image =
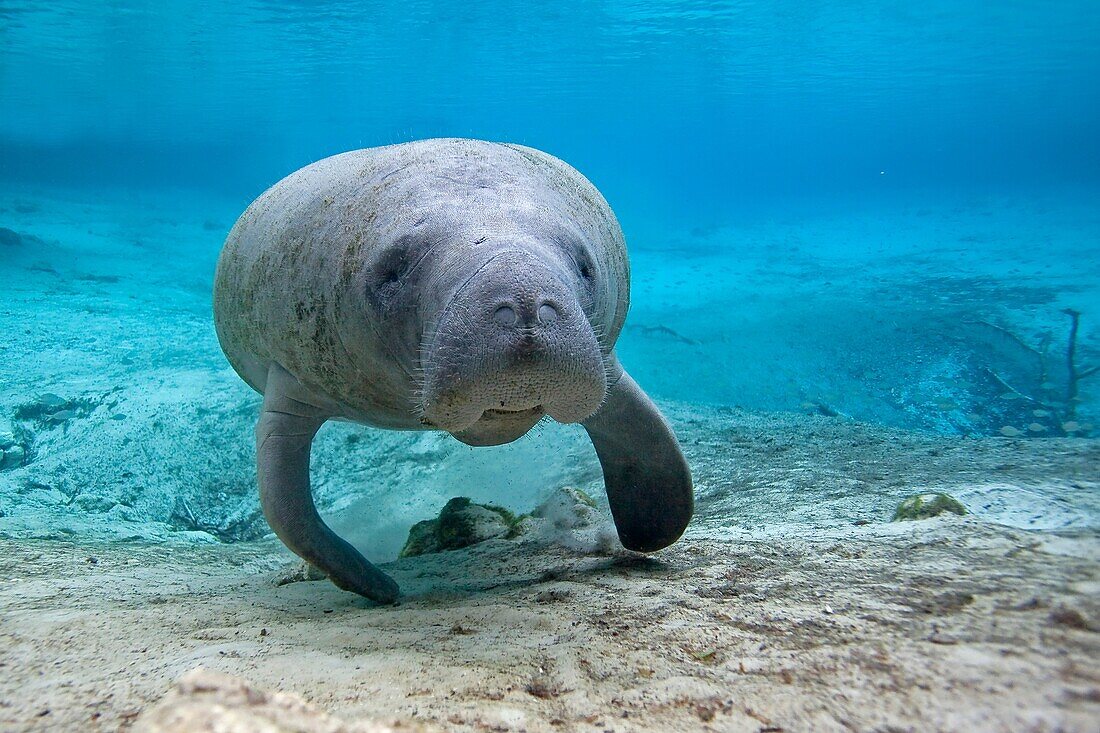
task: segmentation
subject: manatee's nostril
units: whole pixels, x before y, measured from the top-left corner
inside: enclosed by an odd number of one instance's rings
[[[548,324],[556,320],[558,316],[558,312],[550,303],[543,303],[538,310],[538,318],[541,323]]]
[[[502,305],[495,310],[493,317],[498,324],[505,326],[510,326],[514,324],[516,320],[516,313],[510,306]]]

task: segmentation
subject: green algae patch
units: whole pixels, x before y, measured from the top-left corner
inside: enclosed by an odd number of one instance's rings
[[[959,501],[944,493],[937,492],[916,495],[905,499],[899,505],[891,521],[903,521],[927,519],[945,513],[951,513],[962,516],[969,513]]]

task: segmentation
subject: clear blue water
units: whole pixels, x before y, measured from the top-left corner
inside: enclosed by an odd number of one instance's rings
[[[1097,730],[1100,581],[1100,0],[399,1],[303,0],[0,0],[0,554],[0,730],[128,730],[180,673],[199,664],[300,696],[334,714],[426,730]],[[273,575],[298,561],[272,533],[258,502],[254,427],[262,399],[233,372],[215,337],[210,300],[218,254],[237,216],[268,187],[306,164],[343,151],[447,135],[527,144],[568,161],[599,187],[622,223],[632,264],[631,309],[616,351],[670,421],[694,478],[695,517],[680,542],[644,560],[617,547],[601,465],[583,428],[545,420],[508,446],[471,448],[438,431],[386,431],[330,420],[312,442],[312,497],[328,525],[403,587],[402,607],[381,609],[326,582],[274,586]],[[411,530],[460,495],[522,514],[550,506],[515,536],[452,552],[397,559]],[[935,491],[952,495],[971,515],[893,523],[900,502]],[[580,502],[567,485],[594,496],[596,510]]]
[[[445,135],[517,142],[544,149],[576,166],[604,193],[624,226],[633,264],[633,309],[618,348],[626,365],[659,402],[681,410],[743,408],[756,414],[794,413],[954,438],[1059,440],[1097,435],[1100,343],[1100,8],[1093,2],[566,2],[552,4],[413,2],[1,2],[0,15],[0,226],[20,239],[4,244],[1,272],[13,295],[4,312],[3,431],[27,430],[26,457],[3,473],[13,497],[34,481],[72,501],[74,484],[105,486],[103,506],[150,521],[188,513],[126,475],[138,463],[162,467],[199,503],[224,495],[254,507],[249,432],[256,398],[229,370],[212,334],[209,297],[215,258],[233,219],[265,188],[302,165],[345,150]],[[580,474],[547,464],[511,496],[485,488],[513,474],[558,433],[548,429],[519,446],[459,461],[393,520],[394,537],[445,499],[452,484],[523,510],[547,483],[599,480],[586,445],[568,442]],[[73,417],[109,421],[79,429],[22,417],[45,393],[77,405]],[[72,460],[94,441],[105,458],[73,478]],[[1066,361],[1072,321],[1065,309],[1079,311],[1074,378]],[[173,464],[181,440],[206,462]],[[149,435],[143,454],[128,441],[135,431]],[[330,487],[326,507],[348,507]]]

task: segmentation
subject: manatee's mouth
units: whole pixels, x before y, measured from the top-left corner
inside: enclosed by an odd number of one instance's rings
[[[573,353],[545,353],[533,363],[519,365],[500,352],[471,349],[461,351],[457,365],[442,363],[441,358],[426,369],[426,382],[422,395],[422,415],[428,424],[455,434],[471,429],[512,431],[522,429],[523,433],[546,415],[561,423],[579,423],[597,410],[606,395],[606,374],[600,353],[594,339],[591,347]]]
[[[561,423],[578,423],[593,414],[601,405],[607,390],[604,367],[596,350],[589,358],[590,364],[560,366],[556,364],[540,364],[534,368],[517,373],[510,371],[507,365],[495,365],[492,358],[485,358],[488,368],[484,371],[471,370],[473,378],[466,380],[459,378],[440,385],[430,381],[424,393],[422,415],[426,423],[454,434],[470,430],[503,430],[510,433],[513,428],[525,432],[546,415]],[[523,392],[534,393],[525,399]]]
[[[487,409],[483,412],[483,416],[500,416],[515,417],[531,415],[545,411],[543,405],[537,405],[530,408],[509,409],[505,408],[493,408]]]
[[[500,408],[485,409],[473,423],[460,430],[452,431],[452,435],[460,441],[472,446],[493,445],[510,442],[525,434],[547,414],[543,405],[537,405],[533,407],[520,409]]]

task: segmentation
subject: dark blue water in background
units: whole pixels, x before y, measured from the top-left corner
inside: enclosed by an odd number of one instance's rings
[[[55,184],[199,187],[249,198],[292,169],[339,151],[432,136],[464,136],[521,142],[553,152],[583,170],[623,214],[650,209],[709,225],[727,223],[737,210],[823,197],[1063,186],[1096,186],[1100,177],[1100,7],[1090,0],[1058,2],[701,2],[566,2],[548,4],[421,2],[2,2],[0,12],[0,179]]]

